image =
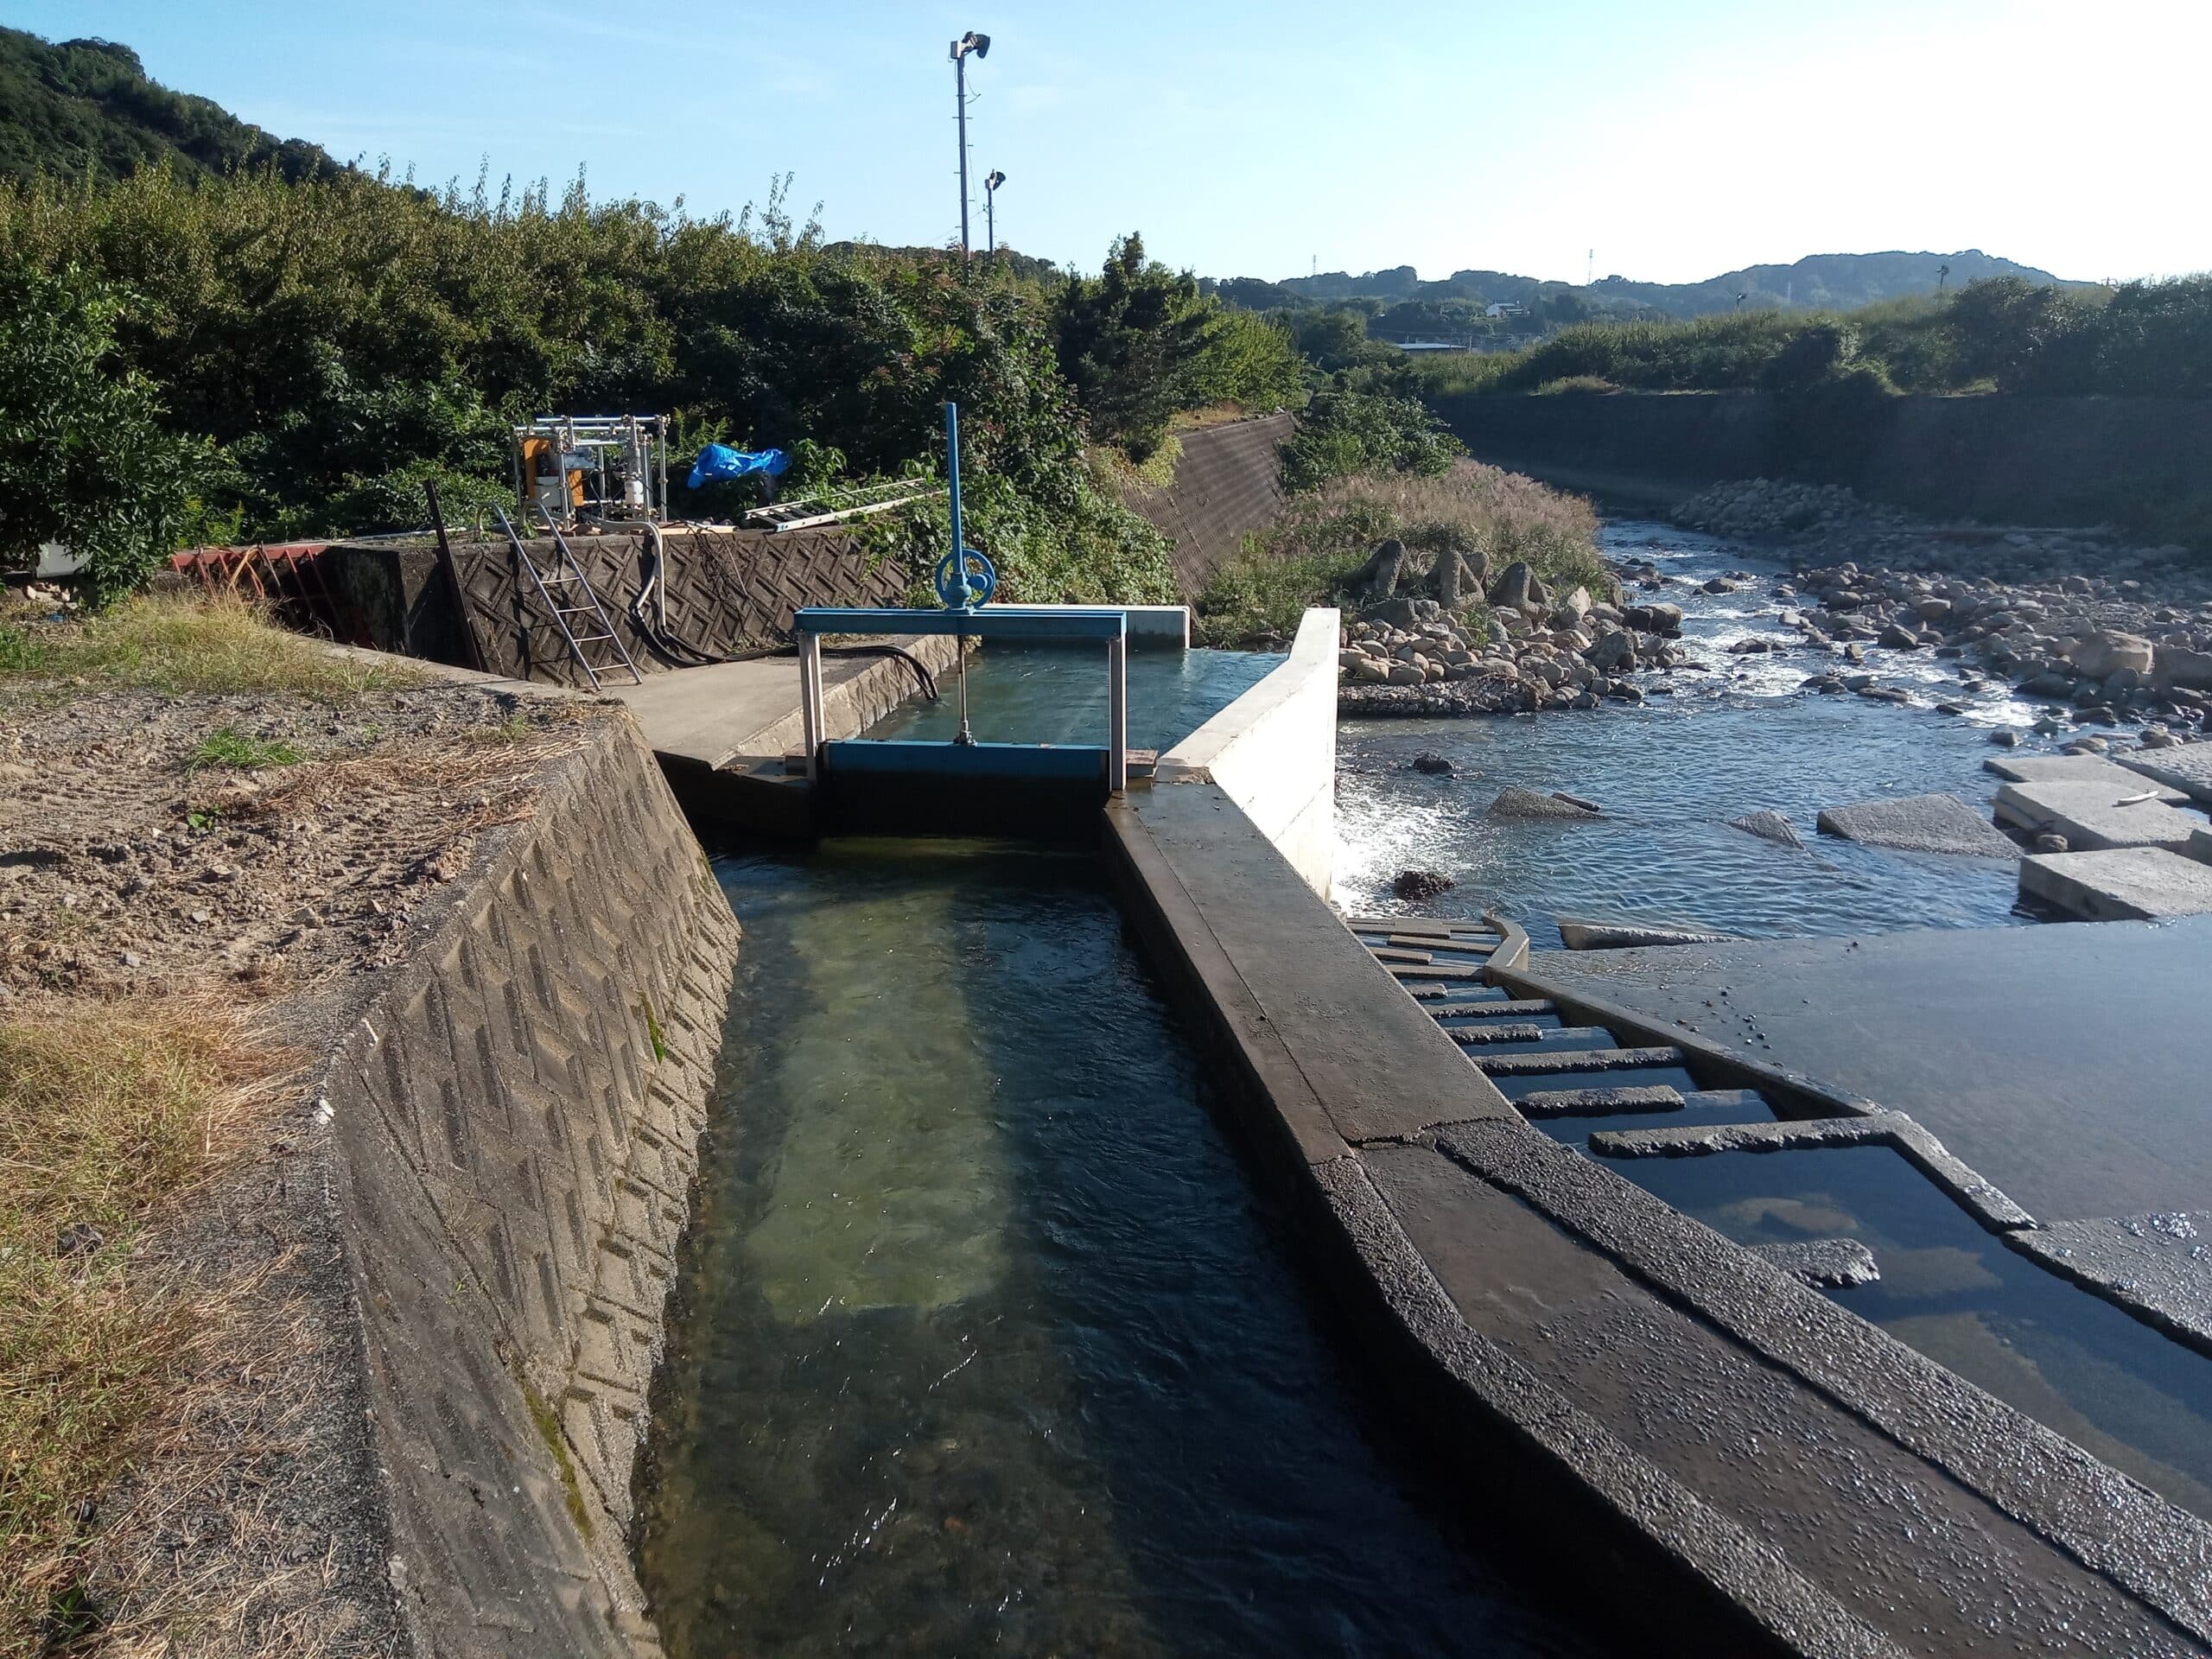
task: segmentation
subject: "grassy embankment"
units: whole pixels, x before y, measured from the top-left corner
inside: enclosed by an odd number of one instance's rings
[[[116,1001],[29,990],[0,1002],[0,1556],[11,1568],[0,1590],[0,1659],[60,1653],[95,1634],[110,1648],[166,1628],[183,1596],[171,1586],[112,1625],[114,1599],[87,1589],[91,1554],[114,1525],[113,1497],[129,1484],[137,1507],[158,1504],[193,1473],[172,1468],[168,1482],[143,1478],[156,1466],[194,1458],[194,1379],[237,1344],[240,1323],[272,1312],[255,1305],[255,1286],[213,1278],[164,1249],[164,1232],[203,1191],[252,1154],[288,1058],[253,1029],[240,989],[186,982]],[[151,690],[170,696],[289,693],[326,705],[415,683],[407,671],[366,665],[266,624],[242,605],[142,598],[79,622],[0,619],[0,702],[25,712],[93,690]],[[189,758],[193,769],[298,764],[299,753],[219,730]],[[130,1580],[132,1564],[107,1561],[107,1577]]]
[[[1410,554],[1401,586],[1408,588],[1448,548],[1495,574],[1516,560],[1527,561],[1545,582],[1564,591],[1582,583],[1602,597],[1607,574],[1594,542],[1598,519],[1587,499],[1560,493],[1524,476],[1463,459],[1441,475],[1362,474],[1334,480],[1295,499],[1283,521],[1263,536],[1249,538],[1244,552],[1219,570],[1199,600],[1197,621],[1202,643],[1234,645],[1271,633],[1288,637],[1306,607],[1339,603],[1349,579],[1381,541],[1394,537],[1404,542]],[[1469,610],[1478,624],[1484,613],[1478,593]]]

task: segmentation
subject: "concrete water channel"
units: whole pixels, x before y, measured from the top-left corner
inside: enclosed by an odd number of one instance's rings
[[[715,1081],[701,1108],[666,1102],[680,1154],[698,1125],[697,1181],[639,1236],[653,1252],[689,1213],[649,1414],[622,1407],[587,1473],[624,1536],[652,1621],[561,1647],[579,1651],[1588,1652],[2066,1655],[2212,1653],[2212,1527],[2204,1517],[2204,1357],[2062,1239],[1890,1103],[1790,1068],[1733,1028],[1700,1033],[1567,982],[1510,920],[1346,917],[1332,907],[1335,616],[1314,613],[1283,660],[1134,657],[1129,741],[1164,751],[1110,798],[1098,779],[1039,835],[990,842],[841,837],[766,692],[739,735],[695,720],[660,750],[745,930]],[[993,645],[969,690],[980,738],[1089,742],[1097,659],[1024,657]],[[894,671],[849,666],[828,735],[847,738],[896,699]],[[1884,1277],[1816,1289],[1795,1246],[1847,1238]],[[943,731],[945,711],[899,709],[877,730],[908,740]],[[649,1370],[663,1321],[640,1303],[626,1356]],[[1627,1110],[1536,1100],[1639,1084]],[[637,1437],[636,1523],[612,1485]]]

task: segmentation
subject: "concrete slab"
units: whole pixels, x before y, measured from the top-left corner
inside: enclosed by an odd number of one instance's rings
[[[2124,785],[2119,789],[2101,781],[2065,780],[2004,785],[1998,792],[1993,810],[1998,821],[2032,834],[2054,832],[2066,836],[2071,851],[2145,847],[2183,848],[2193,832],[2205,826],[2201,817],[2176,809],[2152,798],[2156,787],[2131,774],[2123,773]]]
[[[2016,1248],[2194,1346],[2212,1353],[2212,1210],[2071,1222],[2022,1235],[2012,1241]]]
[[[2139,774],[2183,791],[2200,803],[2212,807],[2212,741],[2183,744],[2168,749],[2133,751],[2115,757],[2120,765]]]
[[[2152,925],[2136,922],[1995,931],[1921,931],[1847,939],[1804,939],[1599,953],[1535,952],[1526,972],[1530,982],[1598,995],[1658,1022],[1741,1044],[1757,1035],[1767,1059],[1912,1116],[1954,1153],[2043,1221],[2201,1208],[2212,1187],[2212,1022],[2205,1014],[2206,988],[2212,985],[2212,917]]]
[[[1692,924],[1603,919],[1559,915],[1554,918],[1567,948],[1573,950],[1602,950],[1668,944],[1718,943],[1740,938]]]
[[[2009,858],[2020,857],[2020,849],[1963,800],[1948,794],[1932,794],[1824,809],[1817,817],[1820,832],[1866,844],[1904,850]]]
[[[2160,847],[2035,855],[2022,860],[2019,874],[2020,892],[2085,921],[2154,920],[2212,913],[2212,866]]]
[[[607,684],[607,691],[631,709],[656,753],[710,768],[720,766],[738,756],[779,753],[797,747],[799,700],[798,658],[780,655],[649,675],[640,685]],[[853,735],[874,717],[916,690],[912,672],[903,663],[880,657],[831,655],[823,659],[824,701],[833,738]],[[935,667],[951,663],[953,647],[949,640],[894,641]]]
[[[2116,795],[2139,792],[2145,787],[2138,775],[2105,757],[2091,754],[2002,754],[1985,759],[1983,769],[2010,783],[2073,782],[2100,783],[2113,785]],[[2184,791],[2160,785],[2159,798],[2169,805],[2183,804],[2190,798]]]

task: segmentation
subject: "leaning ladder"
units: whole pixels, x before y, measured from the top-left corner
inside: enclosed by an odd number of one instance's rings
[[[555,624],[576,664],[584,671],[594,690],[601,689],[600,672],[585,655],[584,645],[608,642],[636,683],[642,684],[642,675],[617,634],[600,599],[557,527],[543,512],[556,551],[553,575],[548,576],[531,556],[525,543],[503,511],[495,507],[493,512],[518,561],[554,618]],[[579,635],[570,627],[570,617],[588,616],[598,630]],[[555,595],[565,598],[580,593],[584,603],[563,606]]]

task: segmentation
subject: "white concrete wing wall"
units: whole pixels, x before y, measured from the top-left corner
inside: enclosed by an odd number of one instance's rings
[[[1339,613],[1332,607],[1306,611],[1287,660],[1160,759],[1156,777],[1160,785],[1212,781],[1230,797],[1322,899],[1331,891],[1334,847],[1333,805]]]

